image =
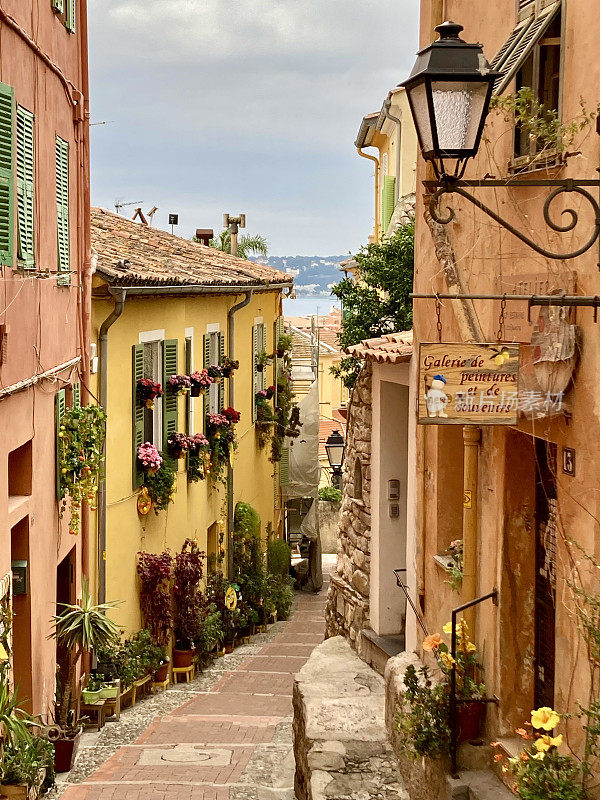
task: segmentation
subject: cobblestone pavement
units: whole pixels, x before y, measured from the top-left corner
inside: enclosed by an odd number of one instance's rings
[[[323,640],[325,606],[328,582],[319,594],[298,593],[290,621],[273,624],[267,633],[253,637],[252,642],[217,660],[191,683],[181,684],[141,702],[133,709],[122,712],[120,722],[108,722],[100,733],[85,733],[73,771],[61,777],[52,797],[64,800],[294,800],[293,784],[294,762],[292,747],[292,677],[307,660],[313,648]]]

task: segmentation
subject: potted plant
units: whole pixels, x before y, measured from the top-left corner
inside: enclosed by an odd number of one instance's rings
[[[459,539],[452,542],[445,551],[445,554],[449,559],[445,567],[445,569],[449,577],[445,582],[455,591],[460,593],[463,576],[463,540]]]
[[[265,351],[267,350],[262,350],[255,355],[255,367],[258,372],[263,372],[266,366],[272,362],[272,356]]]
[[[176,472],[174,464],[171,460],[159,455],[162,460],[158,470],[148,470],[145,475],[144,484],[151,499],[155,514],[167,509],[170,502],[172,502],[175,491],[176,477]]]
[[[73,702],[73,684],[79,663],[84,653],[114,647],[118,640],[119,630],[113,621],[109,619],[106,612],[119,604],[113,601],[97,605],[93,603],[85,577],[82,584],[82,597],[80,602],[75,604],[62,604],[63,611],[52,618],[54,629],[50,636],[70,653],[69,670],[63,685],[57,720],[61,730],[61,737],[54,742],[56,771],[70,771],[81,734],[81,725],[74,719]]]
[[[291,334],[283,334],[279,336],[276,347],[277,356],[281,358],[285,355],[286,351],[291,351],[293,342]]]
[[[187,478],[189,482],[196,482],[205,478],[210,473],[210,448],[208,439],[201,432],[188,436]]]
[[[150,442],[146,442],[138,447],[137,454],[137,458],[141,466],[147,474],[156,474],[162,465],[163,463],[163,459],[155,445]]]
[[[175,459],[180,459],[188,449],[189,440],[187,435],[179,432],[173,432],[167,439],[167,447],[169,454]]]
[[[143,622],[145,627],[149,632],[155,644],[164,647],[168,645],[173,624],[173,619],[171,601],[171,584],[173,564],[172,556],[168,551],[158,554],[138,551],[137,573],[140,581],[140,602]]]
[[[200,584],[203,574],[203,562],[206,554],[201,551],[194,540],[186,539],[180,552],[176,554],[173,573],[174,581],[173,592],[175,612],[175,638],[176,644],[173,653],[174,667],[190,667],[197,653],[197,644],[199,640],[199,624],[202,599]]]
[[[0,767],[1,775],[0,795],[15,800],[36,800],[42,789],[49,790],[54,784],[54,748],[51,742],[43,738],[30,735],[26,740],[19,742],[6,742],[3,748]]]
[[[420,667],[418,672],[412,664],[407,667],[403,679],[405,689],[402,700],[394,719],[394,728],[397,734],[396,740],[403,754],[414,760],[427,756],[434,759],[447,755],[450,741],[449,712],[449,695],[447,682],[435,683],[432,679],[427,665]]]
[[[120,691],[120,679],[116,678],[107,682],[105,679],[102,683],[102,688],[100,694],[100,699],[116,699]]]
[[[149,409],[154,409],[154,399],[163,396],[163,390],[161,384],[146,378],[141,378],[137,384],[137,399],[139,404]]]
[[[229,408],[224,410],[222,414],[206,414],[206,428],[210,449],[211,475],[214,480],[222,480],[225,467],[229,462],[232,448],[236,447],[235,431],[233,426],[239,421],[240,415],[235,409]]]
[[[204,393],[215,380],[209,375],[207,370],[203,368],[200,372],[196,371],[190,374],[191,390],[191,396],[196,397]]]
[[[184,395],[191,390],[191,380],[190,376],[184,375],[171,375],[168,380],[168,386],[171,393],[178,395]]]
[[[200,621],[200,644],[202,653],[205,657],[221,644],[224,635],[221,614],[215,603],[209,603],[204,606]]]
[[[229,378],[235,370],[239,369],[239,360],[232,360],[228,357],[225,357],[221,366],[222,374],[224,378]]]
[[[90,673],[85,689],[84,688],[81,693],[81,698],[84,703],[93,703],[100,699],[101,699],[104,682],[101,677]]]
[[[212,364],[207,367],[206,370],[209,377],[213,379],[214,383],[220,381],[223,377],[223,373],[222,369],[220,365]]]

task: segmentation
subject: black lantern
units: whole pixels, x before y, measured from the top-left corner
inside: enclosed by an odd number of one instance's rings
[[[423,157],[432,162],[438,179],[447,173],[442,159],[456,159],[454,178],[461,177],[468,159],[477,153],[489,105],[494,83],[500,73],[493,72],[485,58],[481,44],[468,44],[458,37],[464,27],[451,21],[447,21],[435,28],[441,38],[419,52],[415,65],[409,78],[401,84],[406,90]]]
[[[329,463],[332,470],[333,476],[332,484],[340,489],[341,477],[341,468],[344,460],[345,442],[344,438],[336,428],[328,437],[325,443],[325,447]]]

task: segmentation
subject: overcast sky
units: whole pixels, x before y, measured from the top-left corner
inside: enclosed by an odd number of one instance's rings
[[[353,143],[363,114],[378,110],[387,92],[406,76],[412,65],[417,43],[417,0],[89,0],[90,64],[92,91],[92,122],[107,122],[92,128],[92,203],[114,210],[114,201],[143,201],[143,209],[159,206],[154,224],[166,229],[168,212],[179,212],[178,234],[190,237],[197,226],[220,229],[222,213],[247,213],[248,232],[266,235],[272,254],[344,254],[357,249],[366,239],[372,225],[372,164],[357,156]]]

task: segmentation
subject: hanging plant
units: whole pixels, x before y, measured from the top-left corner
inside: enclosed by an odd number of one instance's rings
[[[239,360],[232,360],[228,357],[225,357],[221,366],[223,377],[227,378],[231,377],[232,373],[239,368]]]
[[[272,427],[275,420],[274,412],[269,402],[268,394],[266,390],[259,390],[255,395],[256,419],[255,431],[258,445],[260,450],[267,446],[272,434]]]
[[[269,365],[273,359],[272,355],[267,353],[266,350],[262,350],[255,355],[256,363],[256,370],[259,372],[263,372],[265,367]]]
[[[197,433],[188,437],[188,452],[187,477],[189,482],[196,482],[204,479],[210,472],[210,447],[208,439],[201,433]]]
[[[221,414],[207,414],[206,421],[207,438],[209,442],[211,458],[211,474],[215,480],[223,480],[225,467],[229,463],[232,449],[236,449],[236,442],[234,426],[240,419],[240,414],[234,408],[228,408]]]
[[[171,375],[168,380],[168,386],[171,392],[178,395],[185,394],[190,391],[191,385],[191,380],[190,376],[184,375]]]
[[[217,365],[209,365],[206,369],[208,375],[212,378],[214,382],[220,381],[223,377],[223,372],[221,366]]]
[[[87,502],[94,510],[101,467],[106,425],[106,414],[100,406],[90,405],[67,410],[62,418],[58,438],[58,454],[60,515],[61,519],[67,507],[67,498],[70,499],[71,517],[69,531],[73,536],[78,534],[80,523],[82,501]]]
[[[174,458],[177,459],[181,458],[183,454],[188,450],[189,438],[186,434],[176,432],[169,435],[167,439],[167,446],[169,454]]]
[[[299,436],[302,425],[299,411],[292,388],[291,371],[291,360],[289,351],[286,351],[280,368],[276,377],[276,398],[274,410],[274,422],[272,430],[270,459],[273,464],[281,460],[285,438],[295,439]]]
[[[137,386],[137,400],[139,404],[149,409],[154,409],[154,399],[163,396],[164,392],[160,383],[152,381],[151,379],[143,378],[138,381]]]
[[[149,475],[159,470],[163,463],[163,459],[155,445],[149,442],[146,442],[139,446],[137,452],[137,458],[141,466]]]
[[[191,387],[191,396],[199,396],[207,390],[214,381],[214,379],[209,375],[207,370],[204,369],[199,372],[198,371],[191,373],[190,377]]]
[[[151,499],[155,513],[157,514],[162,510],[166,510],[170,502],[172,502],[175,491],[176,472],[173,463],[168,459],[163,456],[158,456],[163,460],[157,471],[151,470],[147,471],[144,481],[144,485],[147,489]]]
[[[168,644],[173,621],[171,606],[171,596],[170,585],[172,574],[172,556],[166,551],[161,554],[138,552],[137,572],[140,579],[140,602],[144,627],[149,630],[155,644],[164,646]]]
[[[291,351],[293,342],[291,334],[281,334],[278,339],[276,349],[278,357],[282,358],[287,351]]]

